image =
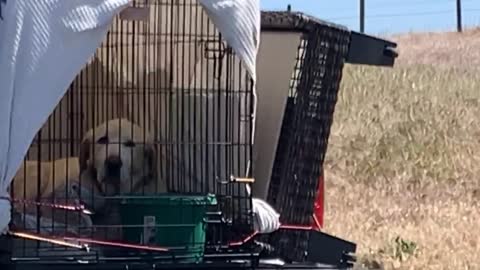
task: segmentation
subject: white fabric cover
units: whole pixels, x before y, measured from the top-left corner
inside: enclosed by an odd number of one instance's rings
[[[254,230],[258,233],[262,234],[266,234],[271,233],[277,230],[281,227],[280,218],[280,214],[270,205],[262,199],[253,197],[252,200],[253,224]],[[247,190],[248,194],[251,194],[251,187],[247,185]]]
[[[252,198],[252,205],[253,209],[252,209],[254,216],[254,223],[253,223],[255,231],[264,234],[273,232],[279,229],[281,225],[280,220],[279,221],[280,215],[269,204],[262,200],[258,198]]]
[[[0,170],[0,197],[9,197],[8,188],[26,153],[36,133],[41,127],[67,90],[68,86],[102,42],[115,15],[128,4],[131,0],[7,0],[5,4],[0,1],[3,20],[0,19]],[[256,82],[256,60],[260,39],[260,9],[259,0],[199,0],[224,38],[239,56],[252,77]],[[262,231],[271,231],[278,227],[278,214],[270,207],[263,202],[254,200],[254,207],[261,216],[268,217],[258,229]],[[5,233],[10,219],[10,202],[0,199],[0,232]]]
[[[250,74],[252,78],[256,81],[256,59],[260,42],[261,21],[260,4],[260,0],[198,0],[206,11],[210,18],[229,45],[233,48],[235,52],[242,60],[247,70]]]
[[[0,148],[0,196],[8,198],[8,186],[19,167],[36,133],[41,127],[67,90],[69,85],[101,43],[105,36],[114,15],[130,2],[128,0],[7,0],[4,5],[1,1],[3,18],[0,22]],[[4,233],[10,220],[10,202],[0,199],[0,230]]]

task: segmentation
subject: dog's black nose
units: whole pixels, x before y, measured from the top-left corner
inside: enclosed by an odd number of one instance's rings
[[[117,156],[110,156],[105,160],[105,164],[108,171],[118,171],[122,166],[122,160]]]

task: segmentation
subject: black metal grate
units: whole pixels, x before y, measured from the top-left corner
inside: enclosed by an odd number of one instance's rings
[[[299,31],[303,33],[303,38],[298,49],[297,62],[291,83],[290,94],[287,103],[273,169],[268,196],[268,200],[281,214],[281,221],[286,224],[311,225],[319,178],[322,170],[335,108],[344,63],[348,52],[350,40],[350,32],[341,27],[300,14],[287,12],[283,13],[274,12],[263,15],[262,25],[265,30],[282,31]],[[305,252],[308,246],[308,232],[279,231],[270,237],[271,242],[284,258],[299,261],[305,260]]]
[[[89,154],[88,166],[92,166],[99,145],[107,145],[106,150],[117,149],[120,156],[127,150],[129,160],[123,160],[123,168],[129,164],[150,162],[151,167],[157,168],[158,178],[164,182],[169,192],[180,194],[198,194],[215,193],[221,205],[220,209],[209,209],[213,212],[221,210],[223,218],[210,218],[211,222],[220,222],[224,231],[209,230],[208,245],[225,247],[228,241],[242,240],[235,226],[251,228],[251,199],[241,183],[228,183],[231,177],[251,177],[248,169],[252,151],[252,140],[253,85],[251,79],[230,47],[226,44],[196,0],[134,0],[134,7],[147,8],[150,15],[145,21],[127,21],[116,18],[106,39],[93,58],[72,83],[68,92],[35,138],[24,163],[23,174],[27,175],[27,162],[36,160],[51,161],[63,158],[82,156],[82,149]],[[84,186],[93,194],[94,184],[88,185],[84,183],[82,163],[76,164],[76,160],[68,160],[60,170],[57,163],[44,167],[37,163],[31,167],[36,176],[16,177],[15,182],[24,189],[11,191],[15,199],[58,203],[58,198],[52,198],[51,193],[59,191],[51,186],[42,190],[41,186],[53,179],[70,174],[63,193],[68,193],[70,180],[78,180],[81,191]],[[32,206],[24,203],[17,203],[14,208],[15,228],[41,234],[48,230],[55,231],[55,236],[63,236],[72,230],[78,233],[82,228],[77,224],[82,216],[76,213],[76,218],[67,218],[64,211]],[[25,241],[15,241],[14,257],[56,260],[85,256],[70,250],[62,255],[56,252],[59,248],[49,244],[29,243]],[[107,223],[116,218],[108,216],[93,227],[102,233],[88,231],[82,237],[112,240],[110,235],[120,224]],[[139,178],[151,176],[139,171],[149,168],[133,168],[129,169],[130,188]],[[42,221],[45,216],[54,217],[59,213],[66,216],[61,227]],[[137,133],[137,129],[124,122],[108,122],[105,130],[96,127],[107,121],[121,118],[126,119],[146,132]],[[119,123],[121,134],[135,138],[124,141],[122,135],[115,139],[109,132],[115,128],[114,123]],[[153,186],[143,187],[142,194],[163,192],[156,181]],[[150,146],[156,154],[154,160],[143,155],[137,160],[136,151],[147,151]],[[102,183],[100,168],[96,167],[92,179]],[[27,228],[25,213],[31,213],[33,227]],[[114,201],[110,195],[118,195],[118,190],[114,190],[104,197],[107,201]],[[89,142],[83,140],[88,130],[94,131]],[[33,196],[26,198],[27,190],[32,188]],[[74,174],[76,165],[82,172]],[[50,176],[44,177],[46,169]],[[107,192],[103,185],[100,190]]]

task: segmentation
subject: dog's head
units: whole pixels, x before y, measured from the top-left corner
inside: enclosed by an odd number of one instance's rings
[[[84,137],[80,147],[80,153],[79,158],[81,171],[90,170],[93,176],[101,184],[103,191],[106,195],[112,195],[125,194],[137,192],[139,188],[148,184],[157,177],[156,170],[156,155],[155,146],[152,136],[139,126],[125,119],[113,119],[102,124],[88,131]]]

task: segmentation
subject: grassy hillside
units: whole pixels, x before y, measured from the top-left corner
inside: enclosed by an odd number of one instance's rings
[[[432,34],[413,34],[388,38],[398,42],[401,57],[394,69],[353,66],[346,66],[326,163],[327,196],[326,231],[357,242],[361,261],[371,267],[390,269],[480,269],[480,71],[480,30],[471,30],[463,34],[452,33]]]

